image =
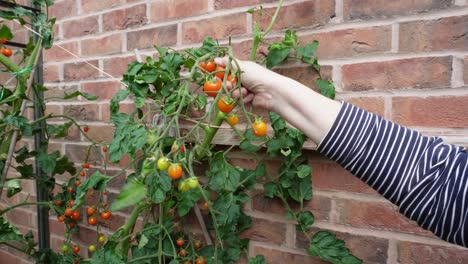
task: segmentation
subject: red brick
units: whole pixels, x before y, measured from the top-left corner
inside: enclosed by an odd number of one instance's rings
[[[135,56],[131,56],[129,57],[116,57],[108,59],[103,60],[103,63],[104,71],[117,78],[120,78],[126,72],[128,68],[128,64],[136,60]]]
[[[275,1],[273,0],[215,0],[215,9],[225,9],[244,6],[258,5],[264,3],[270,3]]]
[[[71,17],[77,14],[77,6],[76,1],[55,1],[53,5],[49,7],[49,15],[50,17],[54,17],[58,20],[60,20],[64,18]]]
[[[28,230],[37,226],[36,224],[35,217],[33,217],[33,212],[27,210],[21,209],[17,209],[7,212],[5,217],[9,220],[8,221],[12,222],[16,225],[21,225],[29,228],[28,229]]]
[[[234,37],[246,33],[246,13],[238,13],[229,15],[200,20],[186,22],[182,24],[183,36],[183,43],[195,43],[200,42],[206,37],[211,37],[214,39],[220,39],[225,38],[229,36]]]
[[[115,129],[114,126],[108,125],[101,125],[97,126],[89,125],[89,131],[87,132],[87,136],[91,138],[93,140],[99,142],[99,141],[110,142],[112,141]]]
[[[145,49],[153,47],[154,45],[163,46],[168,46],[175,45],[177,41],[177,25],[170,25],[168,26],[160,27],[130,32],[127,33],[128,50],[133,50],[136,48],[141,49]]]
[[[387,259],[388,245],[388,240],[380,238],[369,236],[363,236],[327,230],[328,231],[336,235],[337,238],[342,240],[345,242],[345,246],[349,249],[352,254],[359,258],[363,260],[364,263],[386,263]],[[305,235],[301,232],[297,232],[296,245],[298,248],[305,249],[309,247],[309,242]],[[319,230],[313,227],[310,233],[309,231],[309,236],[313,237],[313,234]]]
[[[86,154],[88,151],[89,146],[72,144],[66,144],[65,147],[65,153],[70,160],[76,163],[78,167],[81,167],[81,165],[84,161],[86,157]],[[99,153],[100,149],[96,147],[92,147],[89,155],[88,160],[92,161],[96,161],[98,165],[101,164],[100,159],[101,159]]]
[[[346,101],[359,107],[370,112],[377,114],[381,116],[384,116],[385,112],[385,105],[384,98],[378,97],[357,97],[355,98],[351,98],[346,100]]]
[[[304,65],[305,66],[297,67],[279,68],[275,68],[274,71],[280,74],[295,80],[301,83],[306,86],[311,88],[316,91],[320,90],[316,84],[316,80],[320,77],[314,68],[310,66]],[[332,66],[321,66],[321,75],[323,79],[328,80],[332,80]]]
[[[64,80],[67,81],[74,81],[87,79],[91,79],[99,77],[99,72],[94,68],[84,62],[79,62],[75,63],[68,63],[64,65]],[[98,67],[98,63],[97,59],[92,61],[88,61],[88,63],[92,64],[94,66]]]
[[[61,61],[67,60],[74,59],[73,55],[72,55],[56,45],[52,47],[51,48],[44,51],[44,61],[48,62]],[[69,43],[61,44],[60,46],[75,54],[79,53],[78,48],[78,42],[71,42]]]
[[[121,52],[122,48],[122,34],[114,34],[109,36],[99,38],[95,38],[84,40],[81,43],[82,55],[87,56],[108,54],[117,53]]]
[[[398,208],[389,202],[374,202],[350,200],[337,200],[337,210],[339,213],[339,218],[338,223],[358,227],[377,229],[390,230],[421,234],[432,236],[430,232],[419,227],[415,222],[410,220],[398,212]]]
[[[428,245],[416,243],[408,242],[399,242],[398,249],[398,259],[399,263],[404,264],[442,263],[459,264],[465,263],[468,258],[468,251],[466,248],[456,247],[448,247],[432,245]]]
[[[346,65],[342,66],[342,73],[343,89],[349,91],[382,90],[404,89],[411,88],[427,88],[446,87],[450,85],[452,68],[452,57],[427,57],[421,58],[405,59],[381,62],[374,62]]]
[[[99,31],[98,20],[98,16],[89,16],[91,17],[87,17],[74,20],[68,21],[63,22],[62,26],[63,34],[64,38],[70,38],[88,35],[95,33]]]
[[[65,93],[68,94],[72,93],[78,90],[78,86],[74,85],[68,86],[58,87],[60,86],[54,86],[48,85],[48,90],[44,92],[45,99],[46,98],[50,98],[49,101],[62,101],[66,99],[59,99],[65,97]]]
[[[285,224],[257,218],[252,218],[252,227],[241,234],[241,237],[250,239],[254,241],[266,242],[273,243],[282,244],[285,240],[286,230],[286,226]]]
[[[467,16],[451,17],[428,21],[416,21],[403,23],[400,25],[399,48],[402,51],[409,51],[413,52],[430,51],[453,50],[466,50],[468,43],[468,36],[467,32],[468,24],[468,14]]]
[[[465,57],[464,60],[464,75],[463,73],[464,79],[464,83],[467,84],[468,84],[468,57]]]
[[[271,214],[276,214],[281,215],[281,219],[282,217],[283,219],[286,214],[286,210],[282,201],[278,198],[271,199],[267,197],[264,196],[264,192],[259,190],[257,190],[252,193],[251,197],[252,203],[252,208],[253,210]]]
[[[47,103],[46,108],[44,112],[45,115],[54,114],[58,115],[62,114],[61,107],[60,105],[52,105],[48,104]]]
[[[56,82],[60,81],[60,69],[59,65],[48,64],[43,67],[43,78],[44,82]]]
[[[102,0],[98,1],[94,0],[82,0],[81,3],[81,7],[83,11],[83,12],[90,13],[98,11],[105,9],[108,9],[116,6],[120,4],[122,0]]]
[[[21,264],[22,262],[22,261],[21,257],[11,253],[8,253],[6,250],[7,247],[6,246],[2,246],[5,247],[4,249],[0,248],[0,259],[1,259],[3,263],[14,264]]]
[[[352,0],[343,0],[344,8],[344,19],[361,19],[385,17],[400,16],[404,15],[424,12],[436,9],[442,9],[451,6],[452,2],[451,0],[414,0],[416,1],[398,0],[389,1],[383,0],[361,0],[357,2]]]
[[[208,0],[156,0],[151,3],[151,20],[154,22],[169,20],[178,18],[182,18],[194,16],[202,14],[208,11]]]
[[[393,98],[392,107],[392,118],[394,121],[403,125],[412,126],[435,127],[468,128],[468,120],[467,116],[468,110],[468,96],[448,96],[446,97],[428,97],[424,98],[414,97],[399,97]]]
[[[81,83],[81,91],[83,92],[92,94],[99,97],[99,100],[108,100],[112,98],[120,89],[120,83],[116,81],[104,81],[102,82],[97,82]]]
[[[123,113],[129,114],[136,110],[136,108],[134,104],[132,103],[120,103],[120,107],[119,111]],[[110,106],[107,104],[103,104],[101,107],[102,119],[101,121],[107,122],[110,121]]]
[[[273,29],[277,30],[289,28],[293,28],[315,26],[326,24],[329,20],[335,16],[335,2],[327,0],[305,0],[307,1],[288,5],[284,5],[281,9],[275,24],[273,25]],[[261,29],[266,29],[270,23],[271,19],[269,15],[273,15],[277,8],[273,7],[271,8],[267,8],[263,10],[263,15],[259,23]],[[256,15],[254,15],[253,21],[257,21]]]
[[[341,166],[334,162],[326,161],[321,161],[317,159],[309,163],[312,168],[312,182],[313,188],[324,190],[337,191],[352,192],[370,194],[378,194],[373,189],[363,182],[361,180],[344,169]]]
[[[319,33],[300,37],[300,42],[302,46],[315,40],[319,42],[317,53],[318,58],[337,58],[357,56],[361,56],[364,54],[380,53],[392,50],[391,49],[391,30],[390,26],[377,26],[375,27],[339,30],[336,31]]]
[[[143,25],[147,23],[146,10],[146,4],[142,4],[124,9],[115,10],[108,13],[103,14],[103,31],[120,30]]]
[[[89,103],[91,104],[81,104],[65,105],[64,108],[64,114],[66,114],[75,119],[79,121],[98,121],[99,119],[99,109],[98,105],[94,103]]]
[[[80,225],[79,232],[73,234],[72,237],[73,242],[77,244],[82,244],[86,245],[95,244],[97,243],[98,233],[95,229],[96,228],[90,229],[86,226]],[[83,251],[85,250],[82,247]],[[87,221],[87,217],[85,220]],[[84,214],[83,217],[84,219]]]
[[[282,251],[275,248],[275,249],[254,245],[252,248],[252,257],[258,255],[263,255],[268,263],[271,264],[297,263],[320,264],[325,264],[330,263],[321,260],[317,257],[306,256],[304,251],[304,255],[299,254],[285,251]]]

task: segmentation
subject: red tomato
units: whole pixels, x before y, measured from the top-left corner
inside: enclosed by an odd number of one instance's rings
[[[182,166],[178,163],[172,163],[168,169],[168,174],[171,178],[175,180],[180,178],[182,175]]]
[[[80,174],[81,177],[85,177],[86,175],[87,174],[83,171],[81,171]]]
[[[70,222],[69,224],[69,228],[74,228],[76,224],[74,222]]]
[[[73,211],[71,217],[72,220],[78,220],[80,216],[80,212],[78,211]]]
[[[86,125],[83,129],[83,130],[86,134],[89,130],[89,127],[87,126]]]
[[[237,76],[234,75],[234,77],[232,77],[231,73],[230,73],[227,78],[227,81],[230,81],[234,86],[237,82]]]
[[[80,186],[81,185],[81,181],[80,180],[76,180],[75,183],[76,186]]]
[[[182,246],[185,244],[185,240],[184,242],[183,238],[179,238],[176,240],[176,244],[181,247]]]
[[[261,120],[258,120],[253,123],[253,125],[252,130],[254,135],[258,137],[262,137],[266,135],[267,131],[267,127],[265,122]]]
[[[61,206],[63,203],[61,200],[57,200],[53,203],[57,206]]]
[[[68,188],[67,186],[67,191],[68,193],[72,193],[76,191],[75,190],[73,187],[69,186]]]
[[[104,153],[107,153],[108,150],[106,146],[103,146],[102,149]]]
[[[97,217],[93,216],[88,218],[88,224],[90,225],[94,225],[92,226],[96,225],[98,220]]]
[[[71,217],[73,213],[73,210],[69,207],[67,208],[66,208],[64,212],[65,216]]]
[[[208,96],[212,97],[216,97],[217,93],[220,91],[222,83],[218,80],[209,80],[204,83],[204,91]]]
[[[215,75],[222,80],[224,79],[225,71],[224,73],[225,67],[220,66],[216,66],[215,72],[216,71]]]
[[[180,249],[178,255],[182,257],[185,257],[186,255],[186,251],[184,249]]]
[[[8,41],[7,40],[6,38],[0,38],[0,44],[4,44]]]
[[[63,216],[58,216],[57,220],[59,221],[57,222],[64,222],[66,218]]]
[[[205,259],[202,255],[201,257],[197,257],[196,260],[196,264],[205,264],[206,262],[205,263]]]
[[[0,48],[0,52],[5,56],[8,57],[12,56],[13,53],[11,49],[7,48]]]
[[[234,125],[238,124],[239,120],[238,116],[235,114],[230,114],[227,118],[228,123],[232,126],[234,126]]]
[[[71,207],[75,204],[75,201],[76,200],[72,199],[68,202],[68,206]]]
[[[226,96],[225,96],[218,100],[217,106],[218,104],[218,109],[222,112],[227,113],[231,112],[234,107],[234,103],[233,99]]]
[[[75,245],[76,246],[72,246],[74,247],[72,248],[74,253],[77,254],[79,253],[80,249],[80,247],[79,247]]]
[[[210,62],[200,62],[199,66],[208,72],[210,72],[210,73],[214,71],[216,66],[214,62],[212,61],[208,61]]]
[[[89,206],[87,209],[87,215],[90,216],[95,214],[96,212],[96,208],[93,206]]]
[[[110,211],[104,211],[103,213],[102,211],[100,215],[102,219],[106,220],[110,219],[112,214],[111,213]]]
[[[83,163],[82,166],[82,168],[87,169],[91,168],[90,167],[89,163]]]
[[[197,241],[194,242],[194,246],[197,250],[198,249],[202,246],[202,242],[197,240]]]
[[[205,210],[206,209],[209,209],[209,206],[207,202],[205,202],[203,206]]]

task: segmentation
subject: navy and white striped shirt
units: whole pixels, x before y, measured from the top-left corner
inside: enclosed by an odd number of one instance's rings
[[[336,161],[346,169],[371,186],[386,198],[400,207],[400,211],[409,218],[416,221],[420,226],[431,231],[437,236],[452,243],[467,247],[468,243],[468,155],[467,150],[461,147],[444,143],[441,138],[423,136],[419,133],[386,120],[379,116],[358,108],[345,102],[342,107],[338,116],[331,129],[320,144],[318,150],[329,158]]]

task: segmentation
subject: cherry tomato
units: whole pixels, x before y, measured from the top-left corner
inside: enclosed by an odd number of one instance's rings
[[[235,74],[233,77],[231,73],[230,73],[227,78],[227,81],[229,81],[233,84],[231,85],[235,85],[237,82],[237,77]]]
[[[214,62],[212,61],[208,61],[210,62],[200,62],[199,66],[208,72],[210,72],[210,73],[214,71],[216,66]]]
[[[80,212],[78,211],[73,211],[71,217],[72,220],[78,220],[80,216]]]
[[[70,193],[74,193],[75,191],[75,190],[72,186],[68,186],[70,187],[67,187],[67,192]]]
[[[80,186],[81,185],[81,181],[80,180],[76,180],[75,182],[75,186]]]
[[[63,203],[61,200],[57,200],[53,203],[57,206],[61,206]]]
[[[72,247],[74,253],[77,254],[80,252],[80,247],[79,247],[76,245]]]
[[[11,49],[7,48],[0,48],[0,52],[5,56],[8,57],[12,56],[13,53]]]
[[[111,213],[110,211],[104,211],[100,213],[101,218],[105,220],[106,220],[110,219],[112,214]]]
[[[170,164],[169,159],[166,157],[163,157],[159,158],[157,162],[157,166],[159,170],[167,170],[169,168]]]
[[[91,252],[91,253],[96,251],[96,246],[93,244],[91,244],[91,246],[90,244],[88,248],[89,252]]]
[[[146,141],[148,145],[153,145],[155,142],[156,144],[156,142],[158,138],[156,135],[157,134],[151,133],[149,133],[147,137]]]
[[[75,200],[74,199],[71,199],[70,201],[69,199],[68,206],[71,207],[75,204]]]
[[[224,73],[225,67],[220,66],[216,66],[215,72],[216,71],[215,75],[222,80],[224,79],[225,71]]]
[[[83,171],[81,171],[80,174],[81,177],[85,177],[86,175],[87,174]]]
[[[104,243],[106,240],[106,239],[105,235],[100,235],[98,238],[98,242],[100,243]]]
[[[180,249],[178,255],[182,257],[185,257],[186,255],[186,251],[184,249]]]
[[[186,181],[184,180],[185,181],[181,181],[179,184],[178,188],[181,192],[185,192],[189,190],[190,188]]]
[[[75,227],[75,223],[74,222],[70,222],[69,224],[69,228],[74,228]]]
[[[83,129],[83,130],[86,134],[89,130],[89,127],[87,126],[86,125]]]
[[[205,259],[202,255],[201,257],[197,257],[196,260],[196,264],[205,264],[206,262],[205,263]]]
[[[194,242],[194,246],[197,250],[198,249],[202,246],[202,242],[198,240]]]
[[[69,250],[69,246],[65,244],[64,243],[61,247],[61,251],[64,253],[67,253]]]
[[[90,207],[87,207],[87,215],[90,216],[95,214],[97,210],[96,211],[96,207],[92,206],[88,206]]]
[[[176,244],[181,247],[185,244],[185,240],[184,242],[183,238],[179,238],[176,240]]]
[[[219,99],[217,104],[218,108],[221,112],[227,113],[231,112],[234,107],[234,103],[233,99],[225,96]]]
[[[205,210],[206,209],[209,209],[209,206],[207,202],[205,202],[203,206]]]
[[[220,91],[222,84],[222,82],[218,80],[207,80],[204,84],[204,91],[208,96],[212,97],[216,97],[218,92]]]
[[[66,218],[63,216],[58,216],[57,220],[59,221],[57,222],[64,222]]]
[[[104,190],[102,193],[102,195],[107,195],[108,194],[107,190]]]
[[[6,38],[0,38],[0,44],[4,44],[8,41],[7,40]]]
[[[65,216],[71,217],[73,213],[73,209],[72,211],[71,207],[67,207],[69,208],[66,208],[64,212]]]
[[[82,166],[82,168],[87,169],[91,168],[90,167],[89,163],[83,163]]]
[[[197,177],[191,177],[187,179],[186,182],[189,188],[192,189],[197,188],[199,186],[199,182]]]
[[[92,226],[96,225],[98,220],[97,217],[93,216],[92,216],[88,218],[88,224],[90,225],[94,225]]]
[[[233,126],[237,124],[238,124],[239,120],[238,116],[235,114],[230,114],[229,116],[228,114],[227,120],[230,125]]]
[[[102,149],[103,152],[106,153],[108,152],[108,150],[106,146],[103,146]]]
[[[262,137],[266,135],[267,131],[267,127],[265,122],[261,120],[258,120],[253,123],[252,131],[254,135],[258,137]]]
[[[178,163],[172,163],[168,169],[168,174],[171,178],[175,180],[180,178],[182,175],[182,166]]]

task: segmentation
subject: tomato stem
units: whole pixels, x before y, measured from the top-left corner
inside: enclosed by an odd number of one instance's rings
[[[210,145],[220,126],[226,117],[226,114],[218,110],[217,111],[215,119],[212,124],[213,126],[209,125],[211,126],[207,129],[207,132],[204,139],[199,148],[197,148],[196,157],[199,160],[205,157],[206,153],[205,150],[209,148],[209,144]]]

